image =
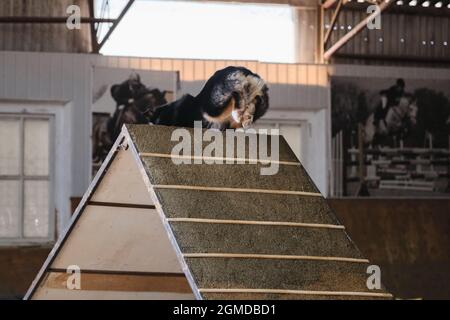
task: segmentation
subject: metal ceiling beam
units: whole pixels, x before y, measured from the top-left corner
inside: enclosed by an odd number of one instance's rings
[[[322,5],[323,8],[326,9],[330,8],[331,7],[337,2],[339,1],[337,0],[326,0]]]
[[[99,45],[97,37],[97,28],[94,22],[90,24],[91,45],[91,50],[93,53],[97,53],[99,52],[98,47]],[[94,0],[90,0],[88,1],[89,11],[89,15],[91,18],[95,18],[94,5]]]
[[[391,1],[387,2],[383,1],[379,5],[380,10],[374,12],[368,16],[355,26],[352,30],[347,33],[329,48],[324,54],[324,59],[329,60],[333,54],[343,46],[351,39],[364,29],[369,21],[371,21],[388,8],[395,1]]]
[[[189,1],[206,3],[208,2],[225,3],[229,3],[256,4],[263,4],[288,5],[294,7],[310,7],[315,8],[319,4],[319,0],[191,0]],[[173,0],[176,1],[187,1],[185,0]]]
[[[344,0],[339,0],[338,4],[336,8],[333,13],[332,18],[330,23],[329,28],[326,33],[323,42],[323,47],[326,48],[326,46],[329,40],[334,27],[336,23],[342,8],[343,4],[344,4]]]
[[[134,2],[136,0],[129,0],[115,21],[106,34],[101,41],[98,46],[98,51],[100,51],[100,50],[109,38],[122,19],[130,8]]]
[[[390,14],[418,15],[423,16],[434,16],[438,17],[441,16],[446,17],[450,17],[450,9],[446,7],[450,2],[450,1],[446,0],[440,0],[442,3],[442,7],[438,8],[434,7],[434,3],[440,1],[430,2],[430,7],[424,7],[420,4],[420,0],[418,0],[416,6],[409,6],[408,3],[412,0],[403,0],[404,5],[397,5],[395,0],[389,11]],[[345,11],[356,11],[365,12],[367,7],[367,3],[360,3],[355,1],[345,2]]]
[[[66,23],[68,18],[69,17],[44,17],[22,16],[4,16],[0,18],[0,23],[36,23],[41,24]],[[88,24],[95,23],[115,23],[117,19],[105,19],[89,17],[81,17],[80,20],[81,23],[90,23]]]
[[[435,64],[437,63],[450,64],[450,58],[433,56],[427,57],[422,56],[406,55],[395,55],[375,54],[371,54],[363,53],[365,54],[343,53],[337,53],[334,56],[337,58],[352,59],[358,59],[365,60],[370,59],[375,61],[380,60],[392,62],[416,62],[431,63]]]
[[[325,47],[323,46],[324,40],[324,10],[323,6],[319,5],[317,7],[317,40],[316,40],[319,45],[317,47],[316,58],[316,62],[319,63],[323,63],[324,61],[324,51]]]

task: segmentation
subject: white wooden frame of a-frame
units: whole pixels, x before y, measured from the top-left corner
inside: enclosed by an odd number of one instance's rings
[[[52,264],[60,252],[80,217],[86,208],[91,198],[120,150],[126,150],[130,149],[144,183],[154,204],[148,208],[156,209],[176,255],[177,259],[193,293],[196,299],[202,299],[197,286],[194,281],[172,232],[154,190],[141,161],[139,154],[134,145],[131,138],[128,133],[126,127],[124,126],[121,133],[111,149],[107,157],[100,168],[83,197],[74,213],[68,226],[64,232],[55,244],[53,248],[24,297],[24,300],[34,299],[33,297],[46,275],[49,271]]]

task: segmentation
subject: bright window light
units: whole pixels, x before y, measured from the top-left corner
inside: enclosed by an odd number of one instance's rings
[[[288,5],[264,5],[188,2],[180,1],[136,1],[101,50],[101,54],[110,55],[179,58],[256,60],[274,62],[295,62],[295,18],[294,11]],[[117,4],[110,1],[111,6]]]

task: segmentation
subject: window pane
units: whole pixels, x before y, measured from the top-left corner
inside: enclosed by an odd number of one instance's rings
[[[19,227],[19,181],[0,181],[0,237],[18,237]]]
[[[49,121],[46,119],[26,119],[24,124],[25,136],[25,148],[24,152],[25,158],[24,169],[25,175],[48,175],[49,155]]]
[[[24,188],[24,237],[48,237],[49,233],[49,185],[48,181],[25,181]]]
[[[20,168],[20,119],[0,119],[0,175],[18,175]]]

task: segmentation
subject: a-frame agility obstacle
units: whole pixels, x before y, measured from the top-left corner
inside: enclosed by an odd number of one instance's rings
[[[280,139],[279,171],[276,175],[260,176],[261,164],[174,164],[170,156],[173,147],[177,142],[171,142],[171,134],[175,128],[145,125],[126,125],[79,205],[66,232],[60,237],[27,293],[25,299],[387,299],[393,297],[383,289],[370,291],[367,286],[369,261],[363,258],[333,214],[284,139]],[[68,286],[76,272],[79,268],[79,287]]]

